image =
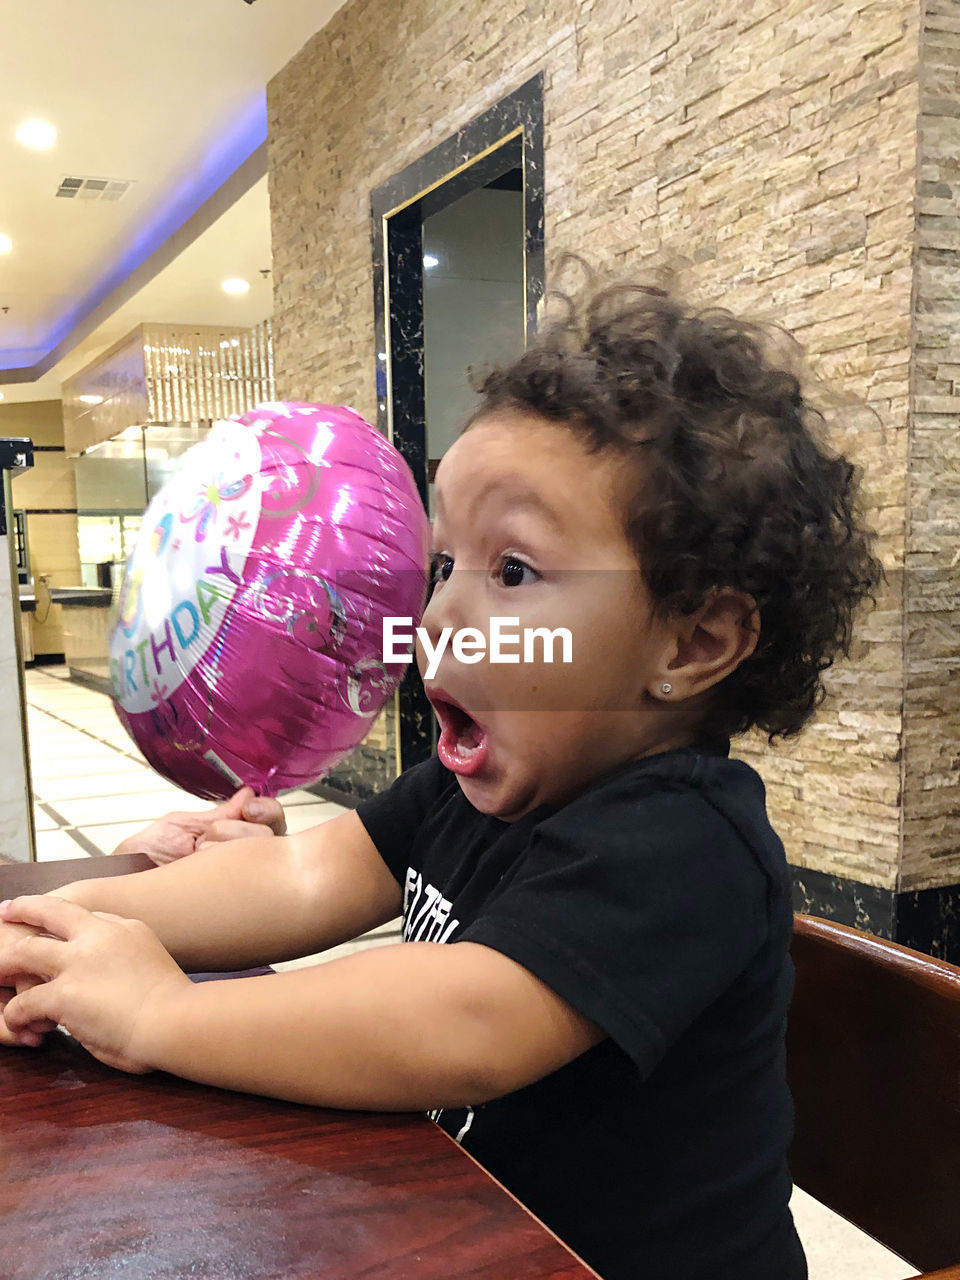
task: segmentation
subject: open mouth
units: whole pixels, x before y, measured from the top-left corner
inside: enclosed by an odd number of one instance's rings
[[[428,696],[439,721],[440,731],[437,751],[442,763],[453,772],[463,776],[469,776],[477,772],[483,765],[487,752],[487,731],[463,708],[444,693],[428,691]]]

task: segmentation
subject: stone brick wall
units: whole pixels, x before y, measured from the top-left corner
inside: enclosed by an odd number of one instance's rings
[[[747,0],[736,6],[709,0],[655,0],[639,9],[616,0],[402,0],[351,0],[271,83],[269,96],[277,387],[282,397],[347,401],[368,417],[375,411],[369,191],[541,69],[545,72],[547,261],[572,248],[616,270],[636,270],[645,255],[688,262],[682,276],[692,297],[781,323],[797,335],[832,395],[830,438],[866,468],[868,500],[890,579],[877,608],[860,626],[854,660],[831,674],[829,702],[799,741],[772,749],[751,740],[738,745],[767,781],[773,815],[793,862],[887,888],[899,887],[903,828],[912,847],[903,861],[918,885],[943,872],[960,879],[935,830],[956,792],[955,750],[938,728],[933,695],[949,650],[949,600],[921,646],[913,635],[926,598],[903,586],[904,555],[932,554],[942,569],[947,552],[920,549],[932,537],[940,501],[922,488],[941,481],[939,458],[960,350],[937,345],[927,404],[918,363],[915,428],[909,435],[921,41],[919,0]],[[956,223],[950,202],[947,133],[958,121],[933,107],[939,90],[949,99],[957,49],[931,8],[924,29],[924,49],[940,49],[943,61],[924,83],[922,226]],[[950,271],[933,245],[920,251],[920,279],[958,299]],[[908,599],[910,709],[904,720],[904,596]],[[929,449],[928,481],[907,482],[909,459]],[[950,780],[930,799],[931,768]],[[942,342],[942,327],[931,323],[928,346]]]
[[[901,887],[911,889],[960,881],[960,593],[960,437],[960,219],[956,198],[960,191],[960,3],[956,0],[928,0],[922,18],[913,375],[904,595],[905,653],[903,835]]]

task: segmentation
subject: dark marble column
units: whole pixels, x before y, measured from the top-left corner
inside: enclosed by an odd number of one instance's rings
[[[537,308],[544,291],[544,194],[542,73],[537,75],[425,154],[414,160],[371,193],[371,239],[374,274],[374,341],[370,355],[376,371],[378,429],[391,436],[410,466],[425,504],[428,484],[426,448],[423,327],[422,224],[426,217],[517,169],[523,173],[525,316],[527,334],[535,329]],[[379,751],[364,745],[344,761],[315,790],[329,796],[355,799],[382,789],[396,776],[396,750]],[[402,769],[430,756],[433,716],[416,670],[410,668],[398,693],[396,723]]]

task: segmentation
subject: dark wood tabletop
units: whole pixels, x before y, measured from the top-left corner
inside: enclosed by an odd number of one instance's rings
[[[443,1132],[424,1116],[346,1113],[307,1107],[198,1086],[160,1073],[133,1077],[105,1067],[58,1031],[39,1050],[0,1050],[0,1271],[5,1280],[317,1280],[460,1280],[587,1280],[595,1275]],[[78,876],[73,863],[0,867],[0,896],[54,887]],[[102,862],[99,874],[141,866],[107,858],[82,860],[79,867]]]
[[[79,880],[139,872],[153,868],[155,864],[145,855],[137,853],[105,857],[88,857],[39,863],[7,862],[0,865],[0,901],[25,894],[45,893],[65,884]]]

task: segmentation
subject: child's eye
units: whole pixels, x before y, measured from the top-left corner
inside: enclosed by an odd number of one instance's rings
[[[527,564],[515,556],[508,556],[502,561],[498,573],[499,580],[505,587],[515,587],[531,584],[539,579],[539,574]]]
[[[451,575],[454,563],[453,558],[443,553],[436,553],[432,556],[431,569],[431,583],[434,585],[442,581],[446,581]]]

